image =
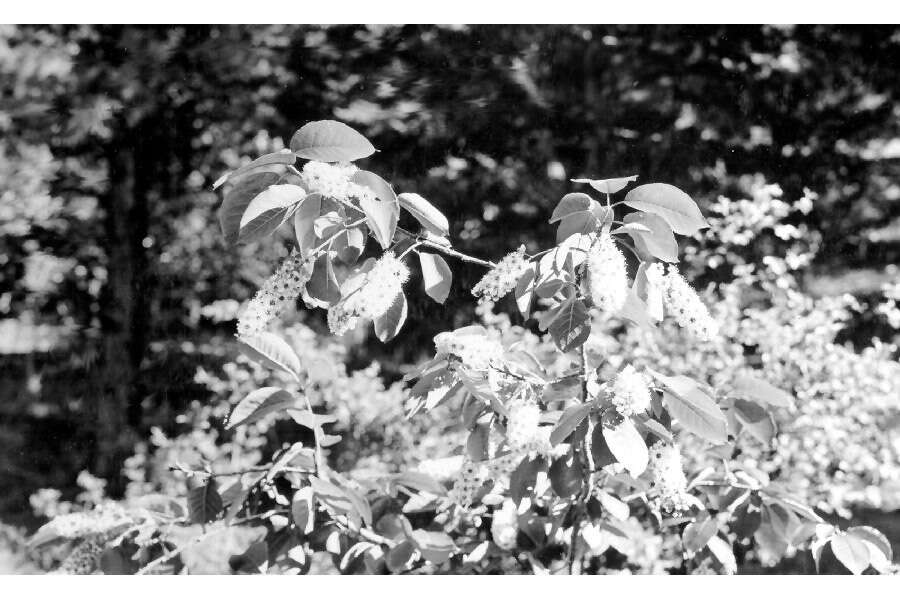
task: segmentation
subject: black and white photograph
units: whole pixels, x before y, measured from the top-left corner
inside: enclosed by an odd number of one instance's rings
[[[889,575],[900,574],[900,26],[886,24],[0,24],[0,575]]]

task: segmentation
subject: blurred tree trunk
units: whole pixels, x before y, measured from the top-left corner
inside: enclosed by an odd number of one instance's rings
[[[107,258],[107,281],[101,299],[102,360],[96,374],[96,454],[94,462],[95,473],[111,480],[111,492],[115,493],[123,459],[131,453],[134,440],[134,427],[140,423],[140,399],[137,380],[146,342],[146,311],[148,305],[144,285],[146,266],[143,243],[148,231],[148,213],[145,193],[137,185],[137,148],[131,131],[112,139],[105,152],[109,171],[109,189],[103,200]]]

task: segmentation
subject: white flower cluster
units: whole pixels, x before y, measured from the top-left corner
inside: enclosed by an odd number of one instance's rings
[[[618,373],[612,386],[612,401],[619,414],[628,417],[645,411],[650,407],[651,397],[646,378],[631,365],[627,365]]]
[[[467,455],[464,459],[453,486],[448,495],[451,502],[464,507],[469,506],[474,500],[476,494],[482,486],[485,480],[484,471],[481,465],[475,464]]]
[[[90,511],[77,512],[56,516],[40,529],[47,530],[62,538],[73,539],[86,537],[104,533],[130,523],[132,519],[125,511],[110,502]]]
[[[473,295],[479,298],[479,302],[496,302],[514,289],[522,273],[527,269],[529,262],[525,257],[525,246],[521,245],[516,251],[508,254],[487,273],[482,278],[472,289]]]
[[[666,273],[665,304],[667,311],[673,314],[679,325],[701,340],[710,341],[718,335],[719,325],[711,316],[707,308],[695,291],[687,282],[675,267],[670,265]]]
[[[527,393],[520,393],[507,404],[508,416],[506,430],[506,438],[508,443],[513,450],[521,450],[529,446],[537,436],[538,432],[541,413],[539,406]]]
[[[340,201],[347,201],[353,198],[361,199],[365,197],[372,197],[373,193],[367,187],[361,186],[351,181],[351,178],[358,169],[350,164],[332,164],[314,161],[310,161],[304,165],[302,172],[303,184],[309,193],[319,193],[326,197],[333,198]]]
[[[462,334],[455,332],[442,332],[434,337],[437,356],[456,356],[466,368],[478,371],[485,371],[489,369],[492,363],[500,360],[503,355],[503,347],[499,342],[482,334]]]
[[[491,526],[491,535],[494,542],[499,548],[506,550],[513,550],[516,546],[516,540],[518,532],[518,514],[516,504],[510,499],[505,499],[500,508],[494,511]]]
[[[59,568],[59,573],[63,574],[80,575],[86,575],[94,573],[100,567],[100,558],[105,549],[105,540],[103,536],[92,536],[82,541],[74,548],[63,562]]]
[[[262,332],[272,320],[279,316],[290,303],[296,300],[312,274],[312,270],[309,263],[302,258],[298,252],[294,251],[290,255],[268,279],[239,315],[237,331],[239,337],[249,336]]]
[[[342,335],[355,326],[359,320],[369,320],[378,318],[385,314],[402,291],[402,286],[409,278],[409,269],[404,263],[396,258],[392,252],[386,252],[365,275],[360,286],[353,290],[338,303],[328,310],[328,326],[335,335]]]
[[[588,287],[592,299],[596,307],[607,312],[615,312],[622,308],[627,298],[628,288],[627,274],[625,257],[608,232],[604,232],[590,249],[587,258],[586,270]]]
[[[658,441],[650,447],[650,458],[648,471],[653,479],[650,484],[655,493],[652,503],[658,510],[665,513],[676,514],[688,509],[690,505],[690,498],[686,490],[687,482],[683,469],[681,453],[677,445]]]

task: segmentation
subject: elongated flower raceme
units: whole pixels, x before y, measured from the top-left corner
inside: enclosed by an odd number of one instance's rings
[[[104,536],[93,536],[85,539],[76,546],[62,563],[58,572],[62,574],[81,575],[93,574],[100,567],[100,558],[105,549]]]
[[[514,289],[522,273],[527,269],[529,262],[525,257],[525,247],[523,244],[514,252],[508,254],[495,266],[489,271],[482,278],[472,289],[473,295],[479,298],[479,302],[496,302]]]
[[[618,412],[624,416],[631,416],[645,411],[649,408],[651,399],[650,393],[645,376],[636,371],[632,365],[628,365],[617,375],[612,387],[612,401]]]
[[[660,263],[654,263],[646,269],[645,273],[647,281],[647,312],[650,317],[656,321],[661,321],[664,317],[664,300],[666,287],[666,283],[664,269]]]
[[[308,262],[302,259],[299,253],[294,251],[279,267],[275,273],[268,279],[239,315],[238,322],[238,333],[240,337],[252,335],[262,332],[272,320],[279,316],[290,303],[295,301],[310,278],[312,271]]]
[[[494,542],[497,546],[505,550],[513,550],[516,546],[516,541],[518,530],[518,515],[516,505],[511,499],[505,499],[501,507],[494,511],[491,526],[491,535]]]
[[[507,403],[508,412],[506,437],[511,449],[520,450],[527,448],[537,437],[541,412],[536,402],[525,394],[521,394]]]
[[[474,500],[476,494],[483,484],[485,479],[483,466],[477,465],[467,456],[464,459],[453,486],[449,494],[450,501],[464,507],[469,506]]]
[[[365,275],[361,284],[338,303],[330,308],[328,314],[328,324],[333,333],[340,335],[351,329],[361,320],[371,320],[380,317],[386,313],[402,291],[402,286],[409,278],[409,270],[404,263],[396,258],[392,252],[386,252]]]
[[[607,312],[615,312],[623,307],[627,297],[628,289],[628,283],[625,257],[612,238],[608,233],[604,231],[589,251],[586,264],[586,271],[588,287],[591,297],[596,307]]]
[[[657,441],[649,448],[649,466],[648,471],[653,479],[650,484],[653,495],[651,501],[654,506],[662,512],[669,513],[679,513],[690,507],[690,497],[686,491],[687,483],[683,469],[681,453],[678,446],[661,441]]]
[[[670,265],[666,273],[665,290],[665,303],[667,311],[673,315],[680,326],[699,339],[707,341],[711,340],[718,334],[719,328],[718,324],[711,316],[707,308],[695,291],[687,282],[675,267]]]
[[[373,192],[368,188],[357,184],[351,181],[351,177],[359,170],[351,164],[332,164],[314,161],[310,161],[304,165],[302,172],[302,178],[304,186],[309,193],[318,193],[324,196],[346,202],[352,198],[360,199],[367,196],[373,196]]]

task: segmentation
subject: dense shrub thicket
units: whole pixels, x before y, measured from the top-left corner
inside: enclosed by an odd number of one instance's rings
[[[324,556],[341,572],[642,572],[735,573],[742,564],[771,564],[807,548],[821,570],[893,572],[891,543],[873,527],[828,524],[857,504],[895,508],[899,449],[884,424],[896,418],[900,374],[892,345],[877,340],[860,352],[835,341],[855,304],[846,298],[812,300],[799,291],[798,278],[817,250],[814,235],[789,220],[812,209],[814,193],[786,202],[779,187],[750,181],[751,200],[718,199],[706,220],[688,195],[668,184],[635,184],[636,177],[574,181],[591,192],[568,192],[548,217],[557,229],[556,245],[546,249],[523,246],[494,262],[455,250],[442,211],[416,193],[396,193],[384,179],[349,163],[375,151],[362,135],[334,120],[308,123],[292,138],[289,151],[267,154],[222,178],[221,230],[231,243],[287,242],[283,262],[248,303],[219,302],[204,309],[211,319],[236,320],[241,356],[217,372],[198,369],[196,383],[208,389],[212,402],[197,402],[177,419],[186,433],[170,436],[158,429],[127,463],[128,495],[124,502],[106,502],[101,481],[84,472],[77,504],[63,502],[49,489],[32,496],[35,509],[52,518],[32,539],[43,561],[66,572],[199,572],[210,568],[198,550],[218,536],[228,537],[235,551],[218,562],[234,571],[299,573],[326,568]],[[344,339],[366,334],[372,324],[378,340],[403,339],[413,264],[425,295],[442,305],[451,293],[454,260],[477,265],[488,271],[473,288],[480,322],[437,334],[432,354],[387,387],[376,364],[350,371]],[[326,309],[329,333],[297,322],[292,309],[299,298],[309,309]],[[677,235],[685,237],[685,255],[697,281],[726,281],[698,294],[680,272]],[[889,321],[895,307],[889,288],[877,308]],[[398,226],[401,210],[416,222],[414,230]]]

